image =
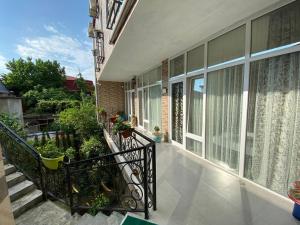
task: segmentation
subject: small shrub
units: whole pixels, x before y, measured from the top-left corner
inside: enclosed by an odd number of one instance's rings
[[[92,205],[90,209],[89,210],[89,214],[93,215],[94,217],[97,214],[100,209],[110,204],[110,200],[106,195],[105,197],[104,193],[100,193],[102,194],[98,195],[92,203]]]
[[[52,140],[48,140],[46,144],[42,146],[38,147],[37,148],[38,151],[43,157],[48,158],[55,158],[59,157],[63,155],[62,150],[56,146],[55,142]]]
[[[4,123],[7,126],[17,133],[19,135],[22,137],[25,137],[26,135],[26,133],[23,126],[21,124],[19,120],[15,117],[13,117],[5,113],[0,113],[0,121]]]
[[[71,160],[74,159],[76,154],[76,150],[72,147],[70,147],[65,151],[65,155]]]
[[[98,157],[99,155],[104,154],[106,150],[106,146],[101,143],[96,137],[91,137],[90,139],[86,140],[85,139],[83,143],[81,146],[80,151],[83,156],[83,157],[88,158]]]

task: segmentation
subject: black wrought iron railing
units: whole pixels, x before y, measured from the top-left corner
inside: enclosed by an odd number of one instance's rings
[[[21,171],[42,190],[45,198],[49,196],[63,202],[69,206],[72,213],[79,212],[79,213],[90,210],[95,210],[95,201],[99,200],[96,210],[105,211],[136,212],[144,212],[147,220],[149,217],[149,210],[152,206],[156,211],[156,176],[155,153],[155,144],[152,140],[135,130],[131,130],[130,135],[124,137],[121,133],[117,134],[119,142],[115,141],[121,151],[109,154],[102,155],[95,158],[77,161],[61,162],[57,170],[51,170],[46,168],[43,164],[39,153],[22,138],[0,121],[0,143],[4,150],[4,154],[8,161],[14,165]]]
[[[111,121],[107,121],[106,126],[106,130],[114,143],[124,158],[124,161],[128,162],[136,160],[143,159],[130,166],[130,171],[134,172],[136,171],[138,172],[136,178],[140,183],[144,182],[143,190],[145,195],[147,195],[145,201],[145,214],[152,206],[155,211],[157,207],[156,200],[156,146],[154,141],[150,138],[141,133],[134,129],[130,129],[125,131],[115,133],[112,128],[113,128],[113,124]],[[141,151],[126,152],[132,149],[143,149]],[[139,171],[144,170],[144,174]]]
[[[120,12],[121,5],[123,4],[124,0],[106,0],[106,28],[112,30],[114,26],[117,21],[117,18]]]
[[[25,176],[36,184],[38,188],[39,188],[43,191],[44,197],[46,197],[45,192],[45,188],[43,176],[42,171],[42,164],[40,156],[38,152],[31,146],[21,137],[8,127],[2,122],[0,120],[0,144],[2,148],[4,156],[5,156],[7,161],[12,164],[15,165],[18,170],[22,172]]]

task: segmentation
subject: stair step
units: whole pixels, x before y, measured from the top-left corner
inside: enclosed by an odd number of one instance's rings
[[[79,214],[75,213],[72,217],[72,222],[71,220],[70,225],[77,225],[79,220],[81,217]]]
[[[41,191],[37,189],[30,192],[13,202],[12,203],[12,208],[14,217],[16,218],[26,211],[33,207],[34,206],[41,201],[42,201],[42,191]]]
[[[15,166],[14,166],[10,164],[5,164],[7,165],[4,165],[5,174],[6,176],[12,173],[16,172],[16,170]]]
[[[34,189],[35,189],[35,187],[33,183],[30,181],[26,180],[19,183],[14,186],[9,188],[8,190],[11,202],[12,202],[25,195]]]
[[[12,173],[6,176],[6,181],[9,188],[25,180],[26,179],[24,175],[23,174],[23,173],[16,171],[18,172]]]
[[[77,225],[94,225],[95,221],[94,222],[94,217],[91,215],[87,213],[85,213],[78,221]]]
[[[114,211],[107,219],[107,224],[110,225],[120,225],[124,217],[123,215],[119,213]]]
[[[96,222],[95,225],[107,225],[107,222],[108,216],[107,216],[104,214],[100,212],[98,212],[96,216],[94,218]]]

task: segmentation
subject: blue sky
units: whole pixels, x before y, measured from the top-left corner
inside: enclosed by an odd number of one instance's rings
[[[93,65],[93,58],[91,52],[92,46],[92,42],[87,36],[87,26],[90,19],[88,15],[88,0],[0,0],[0,74],[6,72],[5,63],[14,58],[26,57],[56,60],[66,68],[67,75],[77,75],[80,70],[84,77],[90,79],[94,80]]]

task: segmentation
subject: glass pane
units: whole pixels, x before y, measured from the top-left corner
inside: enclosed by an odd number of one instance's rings
[[[143,95],[142,97],[143,91],[141,90],[139,91],[138,92],[139,108],[139,119],[138,117],[139,125],[142,126],[143,126],[143,104],[142,106],[143,100]]]
[[[135,115],[135,92],[131,92],[131,101],[132,115]]]
[[[279,56],[262,60],[251,63],[250,73],[249,100],[247,124],[246,154],[245,159],[245,177],[255,182],[281,194],[286,196],[288,183],[300,178],[300,163],[299,159],[300,151],[300,138],[299,140],[300,131],[300,52]]]
[[[186,149],[190,151],[195,153],[196,154],[200,156],[202,156],[202,143],[198,141],[188,138],[186,138]]]
[[[141,75],[137,77],[137,81],[138,87],[142,87],[143,85],[142,78],[144,77]]]
[[[170,61],[170,77],[173,77],[179,75],[184,74],[184,55],[181,55],[175,58]]]
[[[148,88],[145,88],[144,91],[144,119],[147,120],[148,120]]]
[[[148,71],[149,77],[149,82],[150,86],[152,84],[159,83],[157,82],[161,81],[162,77],[161,79],[161,66],[157,68],[152,70],[149,73]]]
[[[159,126],[161,129],[161,85],[155,85],[157,86],[150,87],[149,90],[149,127],[151,131],[154,130],[155,125],[156,126]]]
[[[239,160],[240,138],[241,117],[242,109],[243,74],[243,65],[240,65],[209,73],[207,79],[207,94],[206,117],[206,142],[207,158],[212,161],[223,166],[228,169],[234,172],[238,171]]]
[[[149,125],[148,122],[144,122],[144,129],[148,130],[149,129]]]
[[[149,74],[147,73],[143,75],[143,86],[148,86],[149,84]]]
[[[200,69],[204,67],[204,45],[202,45],[198,47],[193,49],[188,52],[187,53],[187,72],[189,72]]]
[[[292,3],[267,14],[257,19],[252,22],[252,53],[254,53],[278,47],[293,43],[300,41],[300,1],[296,1]]]
[[[231,31],[224,34],[224,35],[220,36],[213,40],[208,42],[208,64],[209,66],[214,65],[242,57],[245,55],[245,25],[243,25]]]
[[[176,83],[172,84],[172,140],[182,144],[183,140],[183,82],[178,82],[180,83]]]
[[[187,112],[188,110],[187,125],[187,131],[196,135],[201,136],[202,136],[202,130],[203,110],[203,98],[204,80],[203,76],[198,76],[195,78],[191,78],[188,80],[189,88],[188,107]]]

